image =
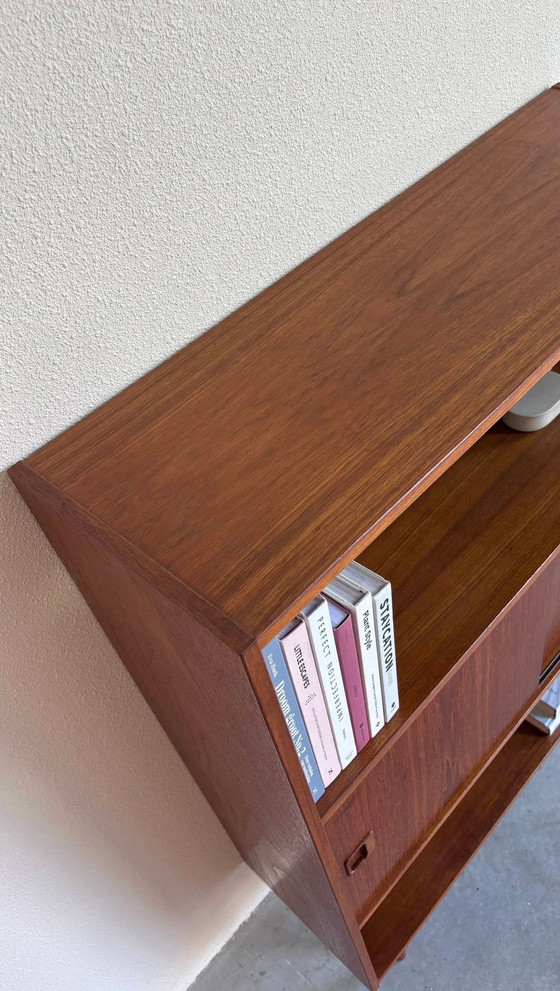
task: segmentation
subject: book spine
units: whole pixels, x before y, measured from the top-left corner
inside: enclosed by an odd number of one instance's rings
[[[349,707],[351,720],[357,751],[361,751],[370,739],[370,732],[357,647],[351,616],[349,616],[333,631],[340,661],[344,686]]]
[[[399,701],[395,641],[393,619],[392,594],[391,586],[388,581],[385,587],[373,596],[373,601],[377,648],[379,657],[385,721],[389,721],[399,709]]]
[[[327,602],[323,599],[312,612],[304,617],[308,630],[311,643],[341,766],[345,768],[357,754],[356,747],[335,639]]]
[[[369,591],[353,608],[353,614],[356,625],[356,632],[361,663],[361,668],[369,719],[370,731],[372,739],[380,730],[384,723],[380,669],[375,632],[373,612],[373,600]]]
[[[280,640],[294,686],[323,782],[326,786],[332,782],[340,772],[341,766],[338,757],[315,662],[312,651],[308,633],[305,625],[302,620],[297,626]]]
[[[315,756],[313,752],[301,710],[295,694],[282,651],[276,637],[262,652],[280,706],[308,785],[315,802],[324,794],[324,787]]]

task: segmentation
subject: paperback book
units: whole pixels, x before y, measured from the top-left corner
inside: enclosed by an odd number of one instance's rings
[[[310,790],[315,802],[323,795],[325,790],[298,701],[295,694],[284,656],[276,637],[262,652],[271,678],[274,689]]]
[[[341,768],[313,654],[306,626],[302,619],[296,619],[278,636],[302,713],[324,785],[330,784],[340,772]]]
[[[560,726],[560,677],[558,677],[549,687],[527,718],[528,721],[542,732],[550,735],[556,731]]]
[[[391,583],[358,563],[354,561],[303,609],[265,649],[263,655],[283,714],[314,800],[318,801],[326,789],[399,709]],[[550,689],[541,699],[542,715],[547,715],[557,699]]]
[[[307,628],[324,696],[337,751],[342,768],[346,767],[357,754],[347,698],[328,605],[326,599],[321,595],[315,599],[301,612]]]
[[[373,604],[371,594],[340,575],[332,581],[326,590],[326,594],[352,615],[358,650],[362,678],[367,707],[370,734],[373,738],[384,725],[380,669],[373,617]]]
[[[560,712],[560,677],[558,677],[550,686],[539,701],[537,708],[549,717],[556,718]]]
[[[396,663],[395,637],[394,633],[391,584],[383,578],[355,561],[350,564],[341,574],[371,593],[372,597],[378,654],[379,659],[385,721],[389,721],[399,709],[399,700]]]

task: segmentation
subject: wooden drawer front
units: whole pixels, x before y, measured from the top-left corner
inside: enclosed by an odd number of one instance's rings
[[[540,606],[543,626],[545,631],[545,641],[541,667],[543,671],[560,651],[560,552],[553,561],[549,564],[543,577],[545,581],[542,598]]]
[[[541,668],[552,659],[544,653],[553,650],[551,632],[560,630],[560,556],[556,557],[464,662],[414,720],[378,760],[342,806],[335,810],[325,826],[359,919],[364,918],[477,771],[537,691]],[[360,853],[363,858],[352,875],[348,877],[343,865],[368,837],[367,844]]]

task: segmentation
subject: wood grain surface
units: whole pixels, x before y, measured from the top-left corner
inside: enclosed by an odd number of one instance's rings
[[[560,739],[560,733],[548,738],[524,722],[512,736],[448,819],[361,930],[378,974],[382,977],[426,919],[496,825],[524,786]]]
[[[199,598],[253,636],[265,639],[342,565],[366,545],[560,357],[560,93],[550,89],[275,284],[195,342],[32,456],[31,467],[170,573],[181,578]]]
[[[332,784],[318,806],[323,817],[395,736],[403,731],[412,716],[464,655],[478,641],[560,545],[560,418],[543,431],[525,434],[514,432],[501,423],[494,426],[365,550],[360,559],[366,566],[392,579],[399,686],[401,699],[400,711]],[[540,602],[541,620],[548,637],[541,656],[544,668],[560,648],[560,591]],[[560,590],[560,575],[555,579]]]
[[[558,554],[479,645],[468,656],[456,672],[438,691],[398,740],[386,750],[327,821],[327,829],[342,877],[345,859],[372,830],[375,855],[366,859],[351,877],[343,876],[359,920],[366,918],[434,830],[455,805],[540,693],[539,680],[547,634],[548,603],[552,600],[556,617],[560,614],[560,558]]]
[[[516,435],[493,423],[560,357],[560,92],[551,88],[228,318],[9,472],[155,713],[246,860],[370,989],[378,986],[371,958],[383,974],[488,830],[549,746],[521,735],[494,758],[537,686],[540,673],[560,646],[560,501],[558,497],[559,423],[536,435]],[[369,566],[393,582],[401,710],[314,806],[258,648],[360,550]],[[350,878],[344,873],[344,861],[372,830],[371,852]],[[505,782],[502,798],[481,795],[477,777],[494,787],[501,767]],[[357,921],[372,913],[361,934]]]

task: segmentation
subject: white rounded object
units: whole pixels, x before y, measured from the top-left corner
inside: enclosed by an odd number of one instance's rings
[[[560,414],[560,374],[553,372],[549,372],[515,404],[509,412],[503,416],[503,420],[507,425],[515,430],[525,432],[535,431],[549,424],[554,418]]]

